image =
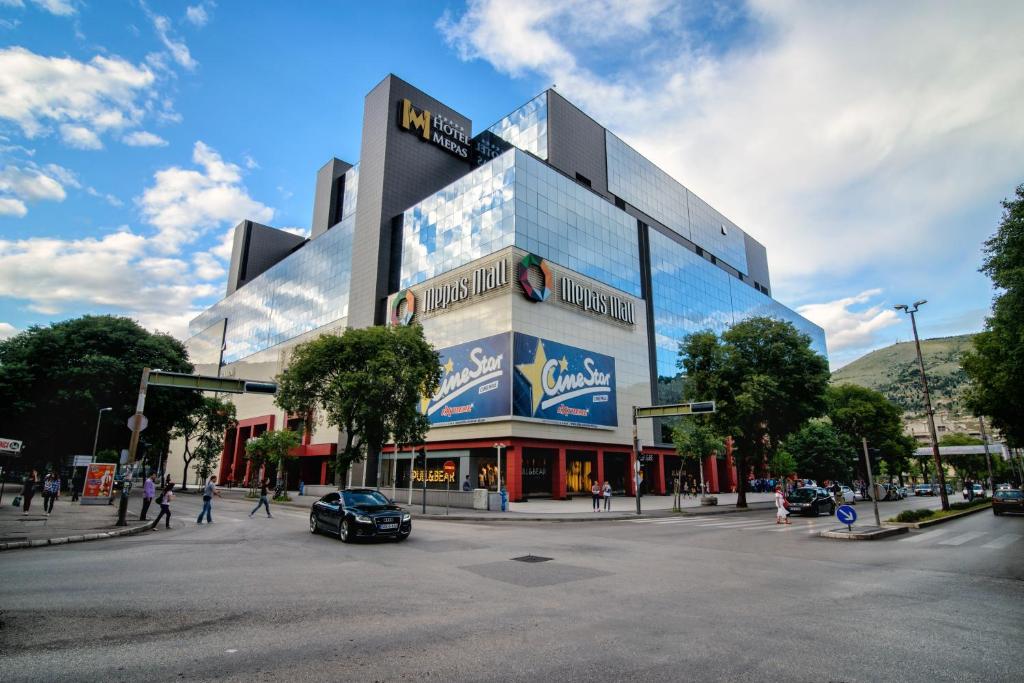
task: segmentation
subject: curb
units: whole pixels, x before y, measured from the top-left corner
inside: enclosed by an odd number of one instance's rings
[[[964,517],[985,510],[991,510],[991,501],[989,503],[965,510],[960,511],[940,518],[911,523],[889,522],[890,521],[883,522],[883,526],[898,528],[911,528],[918,529],[925,528]]]
[[[635,519],[650,519],[680,517],[706,517],[756,511],[763,509],[774,509],[774,505],[759,507],[754,504],[742,509],[722,506],[713,511],[695,507],[694,511],[674,512],[670,510],[656,510],[638,515],[634,512],[614,513],[605,515],[601,514],[594,516],[583,514],[578,517],[555,517],[558,513],[525,516],[529,513],[495,513],[495,516],[466,515],[459,514],[449,515],[430,513],[416,513],[415,518],[436,521],[473,522],[487,523],[491,522],[506,523],[533,522],[564,523],[589,523],[607,521],[619,521]]]
[[[131,527],[127,527],[106,532],[96,532],[56,538],[15,541],[0,543],[0,551],[40,547],[105,539],[133,535],[151,529],[155,521],[148,521],[144,524]]]
[[[871,531],[863,532],[851,532],[840,529],[826,530],[819,533],[818,537],[833,539],[850,541],[861,540],[871,541],[907,533],[908,529],[905,527],[882,527]]]

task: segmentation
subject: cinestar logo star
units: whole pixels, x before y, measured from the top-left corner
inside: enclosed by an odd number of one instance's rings
[[[533,362],[516,365],[516,369],[527,379],[531,388],[532,415],[536,415],[539,409],[544,410],[582,396],[594,395],[594,402],[605,402],[611,391],[612,374],[599,370],[594,359],[586,356],[582,362],[582,367],[578,370],[571,368],[565,355],[560,359],[548,358],[542,341],[538,339]]]

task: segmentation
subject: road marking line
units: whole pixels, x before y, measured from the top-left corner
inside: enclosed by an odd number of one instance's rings
[[[938,544],[941,545],[958,546],[976,538],[987,535],[987,532],[968,532],[951,538],[944,541],[939,541]]]
[[[1021,538],[1021,536],[1017,534],[1007,534],[1000,537],[981,546],[983,548],[1001,549],[1007,547]]]
[[[949,530],[936,530],[934,531],[930,531],[914,535],[904,539],[900,539],[899,542],[914,543],[933,540],[936,536],[948,534]]]
[[[764,520],[758,519],[756,520],[748,520],[740,522],[736,522],[712,524],[702,524],[697,526],[717,527],[726,528],[741,528],[755,526],[761,526],[767,524],[774,525],[774,522],[767,522]]]

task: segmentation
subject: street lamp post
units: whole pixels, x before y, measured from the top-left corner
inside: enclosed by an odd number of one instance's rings
[[[106,412],[111,411],[113,407],[104,407],[106,408],[101,408],[98,412],[95,434],[94,439],[94,445],[92,451],[92,456],[94,462],[96,457],[97,452],[99,431],[100,431],[102,413]]]
[[[493,444],[493,446],[497,452],[497,489],[499,500],[499,511],[500,509],[500,504],[502,488],[501,487],[502,482],[501,471],[501,462],[502,450],[508,447],[503,443],[498,442]]]
[[[897,310],[901,310],[910,315],[924,394],[928,428],[931,441],[934,462],[936,467],[942,506],[942,510],[949,510],[949,502],[946,490],[944,474],[934,419],[934,412],[931,405],[930,396],[916,324],[915,314],[918,310],[920,305],[926,304],[928,300],[918,300],[911,306],[900,304],[893,307]]]

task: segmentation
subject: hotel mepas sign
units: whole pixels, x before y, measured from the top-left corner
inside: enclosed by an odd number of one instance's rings
[[[458,123],[441,115],[425,109],[417,109],[409,99],[403,99],[399,104],[399,124],[401,128],[427,141],[456,156],[468,160],[470,149],[469,145],[470,139],[465,129]]]
[[[513,388],[513,412],[515,416],[590,428],[617,427],[617,419],[614,358],[563,344],[515,332],[513,348],[514,367]]]
[[[441,375],[439,387],[433,396],[421,399],[420,412],[427,416],[432,426],[449,425],[483,421],[489,419],[507,417],[511,412],[511,372],[510,333],[503,333],[494,336],[444,349],[439,352]]]

